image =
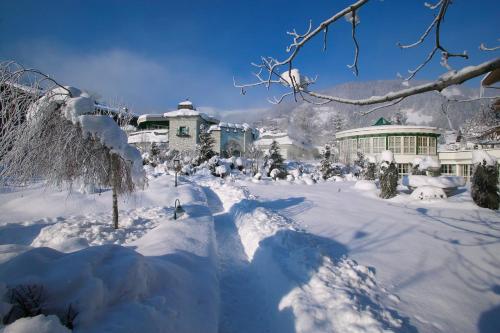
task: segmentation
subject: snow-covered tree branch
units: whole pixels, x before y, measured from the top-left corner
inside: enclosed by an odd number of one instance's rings
[[[252,63],[258,70],[254,75],[256,80],[250,83],[242,84],[234,82],[234,86],[240,89],[243,95],[248,88],[263,86],[268,89],[275,85],[283,87],[288,91],[269,101],[274,104],[280,103],[288,97],[292,96],[314,104],[323,104],[333,102],[356,105],[369,105],[392,102],[397,103],[410,96],[431,91],[440,91],[450,86],[460,84],[500,68],[500,58],[496,57],[484,62],[457,70],[453,70],[449,63],[449,59],[455,57],[469,59],[469,55],[465,52],[451,52],[444,46],[441,36],[442,24],[452,2],[451,0],[441,0],[434,4],[424,3],[428,10],[437,12],[431,22],[416,41],[407,45],[396,43],[402,49],[408,49],[420,46],[434,31],[434,45],[422,63],[413,69],[408,70],[409,76],[405,78],[405,81],[411,80],[433,60],[436,53],[441,52],[441,63],[448,71],[433,81],[397,91],[390,92],[384,95],[360,99],[351,99],[338,96],[323,94],[310,88],[318,79],[303,76],[300,70],[294,66],[302,48],[317,36],[323,33],[323,49],[326,50],[328,31],[330,27],[343,18],[351,23],[352,36],[354,47],[354,58],[352,64],[347,65],[357,76],[359,71],[358,66],[358,60],[360,56],[361,45],[356,37],[357,28],[360,22],[358,12],[370,0],[357,0],[314,27],[311,21],[305,33],[300,34],[295,29],[288,33],[293,39],[286,49],[288,56],[282,60],[271,57],[261,57],[261,63]],[[483,45],[481,49],[494,50],[497,48],[487,48]],[[376,110],[384,106],[373,109]]]
[[[64,183],[73,184],[76,180],[85,185],[112,188],[115,212],[114,216],[115,228],[118,222],[116,196],[120,194],[129,193],[144,185],[144,176],[142,166],[142,159],[138,150],[128,145],[126,136],[111,117],[102,115],[95,115],[95,101],[86,93],[72,87],[63,87],[54,80],[36,70],[24,69],[12,63],[5,63],[0,66],[0,184],[26,184],[39,179],[58,186]]]

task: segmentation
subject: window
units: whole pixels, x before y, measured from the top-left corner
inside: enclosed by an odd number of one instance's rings
[[[186,126],[181,126],[178,128],[177,135],[177,136],[186,137],[184,136],[189,136],[189,128]]]
[[[403,153],[406,154],[416,154],[415,137],[409,137],[405,136],[403,139]]]
[[[394,153],[395,154],[401,154],[401,147],[402,137],[398,136],[391,136],[389,137],[388,138],[388,149]]]
[[[357,143],[357,139],[349,139],[348,142],[348,160],[349,162],[355,159],[357,155],[357,149],[358,151]]]
[[[399,163],[401,164],[397,164],[398,169],[398,173],[400,176],[403,175],[407,175],[409,171],[409,164],[407,163]]]
[[[436,138],[434,137],[419,137],[417,138],[418,142],[418,154],[421,155],[436,155]]]
[[[370,138],[359,138],[358,143],[359,147],[359,151],[360,151],[365,154],[369,154],[371,153],[370,144]]]
[[[429,154],[431,155],[435,155],[436,153],[436,138],[434,137],[429,137]]]
[[[428,137],[419,137],[417,138],[418,142],[418,154],[421,155],[428,155],[429,153],[428,141]]]
[[[372,153],[380,153],[385,150],[386,150],[386,146],[385,137],[373,137],[372,140]]]
[[[466,179],[464,180],[469,181],[472,174],[473,166],[466,164],[464,165],[460,165],[460,167],[461,175]]]
[[[441,173],[444,175],[456,175],[456,165],[450,164],[442,164],[441,167]]]

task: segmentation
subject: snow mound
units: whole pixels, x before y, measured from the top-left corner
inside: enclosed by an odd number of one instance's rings
[[[306,332],[336,332],[351,333],[374,332],[391,332],[386,327],[396,330],[402,326],[402,320],[394,317],[388,309],[380,308],[375,303],[370,306],[359,301],[360,298],[376,298],[379,294],[378,287],[375,280],[375,274],[368,268],[348,259],[343,259],[336,263],[327,257],[323,257],[323,263],[307,284],[294,289],[280,301],[279,307],[281,311],[290,308],[296,317],[295,331],[299,333]]]
[[[483,161],[489,166],[494,166],[496,163],[496,159],[486,152],[487,151],[481,150],[474,150],[472,153],[472,163],[474,164],[478,164],[483,163]]]
[[[460,176],[441,176],[435,177],[420,175],[410,175],[406,176],[403,176],[402,185],[413,187],[428,186],[432,186],[444,189],[460,187],[465,185],[465,179]]]
[[[370,191],[377,190],[377,187],[374,181],[364,180],[360,180],[355,183],[354,188],[358,190],[365,191]]]
[[[142,208],[126,212],[122,212],[121,216],[123,216],[119,222],[120,229],[114,230],[111,221],[111,214],[90,214],[86,216],[71,216],[60,221],[54,224],[43,228],[39,234],[33,241],[31,245],[35,247],[50,247],[62,252],[71,252],[79,250],[92,245],[116,244],[119,245],[131,242],[141,237],[148,231],[156,227],[161,221],[173,213],[162,207],[154,208]]]
[[[380,153],[380,161],[383,162],[387,162],[389,163],[394,162],[394,156],[391,150],[385,150]]]
[[[411,197],[416,200],[432,201],[446,199],[447,197],[446,193],[444,192],[442,188],[434,186],[426,185],[424,185],[419,187],[412,192]]]
[[[19,319],[13,323],[5,327],[2,333],[66,333],[70,333],[71,331],[62,325],[58,317],[54,315],[46,316],[42,314],[34,317],[28,317]]]

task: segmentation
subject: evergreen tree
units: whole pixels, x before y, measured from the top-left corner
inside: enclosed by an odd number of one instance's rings
[[[476,164],[472,178],[471,191],[471,195],[474,201],[478,206],[495,210],[499,209],[500,199],[498,189],[499,174],[498,171],[497,163],[487,163],[484,158],[481,163]]]
[[[397,195],[398,171],[391,151],[384,151],[382,154],[382,160],[380,166],[380,184],[381,190],[380,197],[386,199],[392,198]]]
[[[211,134],[206,130],[205,125],[202,124],[200,127],[199,142],[197,149],[197,155],[195,160],[195,164],[199,165],[206,161],[210,160],[215,154],[213,148],[215,141]]]
[[[369,156],[368,160],[367,158],[366,160],[365,169],[364,167],[363,177],[365,180],[369,180],[371,181],[376,179],[376,170],[377,168],[375,158],[374,156]]]
[[[325,180],[333,176],[333,170],[331,162],[331,150],[329,144],[325,145],[324,151],[322,155],[322,159],[320,163],[320,166],[319,170],[322,178]]]
[[[357,176],[363,176],[365,172],[367,161],[363,152],[358,151],[357,154],[357,156],[354,162],[354,174]]]
[[[151,145],[149,155],[149,164],[154,167],[158,165],[159,160],[160,156],[160,150],[156,144],[156,143],[153,142]]]
[[[284,178],[286,175],[286,169],[284,164],[284,160],[280,152],[280,148],[278,143],[274,139],[270,146],[268,153],[268,158],[266,161],[265,167],[267,171],[267,176],[270,176],[271,171],[275,169],[280,170],[276,178]]]

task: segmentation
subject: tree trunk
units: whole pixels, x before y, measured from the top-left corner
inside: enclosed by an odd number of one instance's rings
[[[111,163],[112,191],[112,201],[113,201],[112,205],[113,223],[114,229],[118,229],[118,209],[117,190],[116,188],[118,180],[117,177],[117,166],[118,168],[117,161],[116,162],[117,157],[113,154],[112,156],[111,154]]]
[[[113,214],[113,223],[114,229],[118,229],[118,205],[116,189],[115,185],[113,183],[112,192],[113,208],[112,206]]]

